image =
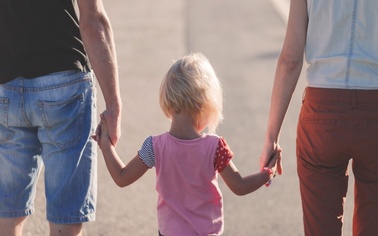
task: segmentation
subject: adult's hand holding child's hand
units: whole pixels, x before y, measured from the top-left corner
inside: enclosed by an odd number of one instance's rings
[[[264,147],[262,153],[260,157],[260,169],[267,167],[271,168],[270,164],[272,160],[275,160],[276,161],[275,170],[280,176],[283,172],[282,161],[282,150],[280,146],[276,143],[275,143],[271,145],[272,146],[266,145]]]
[[[98,144],[100,148],[100,149],[107,148],[108,148],[113,145],[112,144],[111,139],[110,141],[109,133],[105,118],[103,114],[101,114],[100,117],[101,118],[100,122],[97,127],[96,130],[95,134],[92,137]]]
[[[99,145],[100,149],[104,150],[105,149],[110,148],[110,146],[114,146],[113,145],[110,139],[109,134],[108,125],[107,125],[105,116],[102,113],[100,116],[101,120],[98,128],[96,132],[96,138]]]
[[[121,135],[121,116],[119,111],[118,110],[114,111],[110,109],[106,109],[100,116],[101,116],[101,119],[103,119],[107,126],[108,134],[108,136],[111,141],[112,145],[116,146],[117,143]]]
[[[282,149],[279,147],[277,147],[277,148],[272,154],[268,163],[267,167],[271,169],[275,175],[276,172],[281,173],[282,173],[282,169],[281,170],[281,172],[278,172],[280,167],[281,168],[283,167],[281,167],[282,153]]]

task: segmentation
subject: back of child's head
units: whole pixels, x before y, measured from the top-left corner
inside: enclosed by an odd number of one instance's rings
[[[223,118],[222,114],[223,100],[222,88],[220,82],[207,58],[202,53],[192,53],[180,59],[173,64],[163,79],[160,89],[160,105],[165,115],[169,118],[174,114],[185,112],[189,114],[198,122],[208,128],[208,133],[214,133],[219,123]]]

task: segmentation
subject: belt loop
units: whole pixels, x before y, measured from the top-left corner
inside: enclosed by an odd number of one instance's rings
[[[86,73],[91,72],[91,70],[87,62],[85,65],[85,71]]]

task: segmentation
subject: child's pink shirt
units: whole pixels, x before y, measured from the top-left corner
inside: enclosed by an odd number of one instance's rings
[[[191,140],[181,140],[174,137],[168,133],[152,137],[153,147],[155,156],[156,178],[156,189],[158,193],[158,200],[157,207],[159,227],[161,234],[166,235],[178,235],[182,236],[189,235],[220,235],[223,231],[223,200],[221,192],[218,185],[218,175],[214,168],[214,163],[215,155],[220,137],[213,135],[204,135],[197,139]]]

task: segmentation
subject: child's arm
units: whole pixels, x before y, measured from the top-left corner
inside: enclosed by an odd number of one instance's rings
[[[131,184],[137,180],[146,173],[148,169],[146,165],[143,163],[138,154],[129,162],[126,166],[118,155],[115,148],[112,144],[108,135],[108,130],[106,124],[103,117],[101,117],[101,132],[96,131],[96,140],[99,144],[104,157],[107,168],[111,176],[116,184],[120,187],[125,187]]]
[[[267,171],[262,171],[258,173],[242,177],[238,171],[236,167],[231,160],[226,167],[220,174],[226,184],[230,189],[234,193],[239,196],[248,194],[256,190],[268,182],[274,176]],[[277,164],[277,161],[280,156],[280,151],[278,151],[272,158],[269,164],[268,168],[272,170],[272,173],[275,173]]]
[[[119,157],[116,152],[115,148],[112,145],[111,149],[102,150],[106,165],[109,172],[112,178],[116,184],[120,187],[125,187],[133,183],[141,177],[146,173],[148,169],[144,163],[143,163],[138,154],[125,166],[125,165]]]

